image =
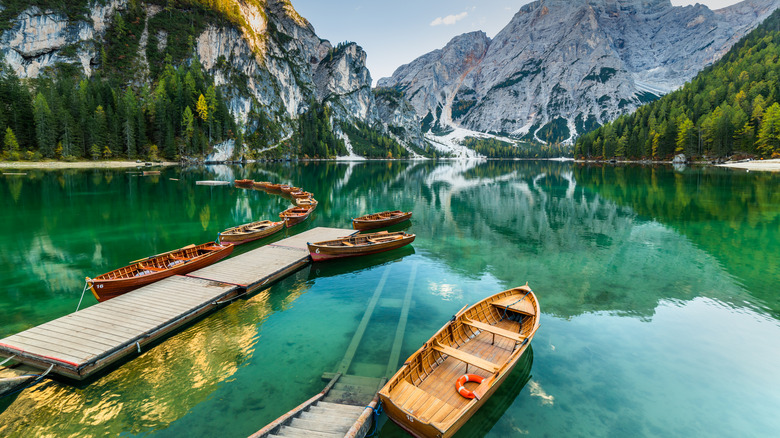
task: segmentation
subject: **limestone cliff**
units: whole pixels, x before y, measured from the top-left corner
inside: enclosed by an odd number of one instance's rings
[[[425,55],[397,69],[391,77],[381,79],[378,85],[401,90],[414,106],[419,116],[425,118],[424,127],[444,129],[448,126],[459,126],[483,132],[498,132],[521,136],[530,134],[547,141],[566,141],[680,86],[704,67],[719,59],[734,43],[762,21],[778,6],[778,0],[749,0],[714,12],[702,5],[674,7],[669,0],[540,0],[522,7],[506,27],[491,40],[482,32],[474,32],[456,37],[444,48]]]
[[[262,112],[281,129],[280,137],[290,136],[294,128],[294,120],[307,109],[313,100],[331,106],[335,125],[358,120],[388,134],[390,125],[380,120],[371,86],[371,77],[365,65],[366,53],[355,43],[334,46],[317,36],[313,26],[296,12],[288,0],[229,0],[211,8],[208,1],[179,5],[181,17],[196,13],[206,17],[186,27],[187,36],[167,18],[172,13],[163,0],[140,1],[144,5],[146,23],[140,36],[135,35],[138,51],[133,62],[137,85],[154,80],[148,76],[149,58],[161,58],[172,51],[165,48],[191,38],[192,48],[182,61],[189,62],[196,56],[220,88],[232,112],[240,122],[247,122],[250,112]],[[10,28],[0,35],[0,50],[5,60],[20,77],[36,77],[63,64],[78,66],[89,77],[101,64],[101,49],[105,42],[107,28],[113,24],[115,16],[128,8],[128,0],[82,0],[89,14],[70,16],[59,10],[44,10],[32,5],[10,20]],[[412,133],[403,143],[414,143],[422,136]],[[407,117],[416,118],[415,112],[407,107]]]

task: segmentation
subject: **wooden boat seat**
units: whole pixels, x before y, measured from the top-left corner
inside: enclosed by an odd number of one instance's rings
[[[459,350],[439,343],[438,341],[434,340],[432,348],[435,350],[461,361],[485,370],[491,373],[495,373],[499,369],[499,365],[468,353]]]
[[[390,237],[381,237],[374,239],[371,238],[367,239],[369,242],[376,243],[383,243],[401,239],[404,236],[394,236]]]
[[[174,260],[187,261],[191,260],[191,258],[175,256],[170,257]]]
[[[394,399],[399,401],[399,406],[408,412],[426,422],[441,421],[458,409],[454,406],[440,399],[402,379],[393,389],[391,395]]]
[[[531,316],[535,314],[533,303],[529,299],[525,299],[517,303],[518,298],[516,296],[510,296],[493,302],[490,304],[502,311],[505,309],[518,313]]]
[[[354,246],[353,244],[345,241],[342,241],[344,242],[340,242],[345,246],[349,246],[350,247]]]
[[[145,270],[154,271],[158,272],[168,270],[165,268],[160,268],[149,266],[144,265],[140,265],[141,268]]]
[[[467,325],[476,328],[480,330],[504,337],[513,340],[517,342],[522,342],[526,337],[514,332],[504,329],[479,321],[474,321],[464,317],[460,320]]]
[[[206,247],[202,248],[205,250],[212,251],[218,251],[224,248],[225,247],[213,246],[208,246],[210,247]]]

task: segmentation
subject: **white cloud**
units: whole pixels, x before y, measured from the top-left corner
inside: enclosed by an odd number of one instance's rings
[[[445,17],[438,17],[431,22],[429,26],[448,25],[452,25],[461,20],[465,18],[468,14],[467,12],[463,12],[455,15],[449,15]]]

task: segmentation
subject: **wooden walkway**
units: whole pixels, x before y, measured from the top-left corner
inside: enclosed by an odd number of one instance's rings
[[[389,360],[383,377],[372,377],[346,374],[352,367],[357,350],[364,337],[368,324],[379,302],[390,272],[391,265],[387,267],[368,303],[362,319],[336,372],[323,374],[322,379],[330,382],[322,391],[249,437],[250,438],[290,438],[301,437],[362,438],[369,432],[379,399],[377,394],[389,378],[397,372],[401,348],[411,305],[417,266],[412,267],[405,296],[402,302],[399,320]]]
[[[354,233],[354,229],[316,228],[297,235],[222,261],[184,276],[174,276],[13,335],[0,340],[0,356],[15,356],[13,360],[44,370],[53,366],[51,372],[71,378],[81,380],[132,354],[141,352],[144,346],[161,338],[198,317],[237,297],[260,289],[306,265],[310,261],[305,242],[328,240]]]

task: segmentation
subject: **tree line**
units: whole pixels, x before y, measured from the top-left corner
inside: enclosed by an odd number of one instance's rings
[[[462,145],[471,149],[488,158],[554,158],[571,156],[571,146],[564,145],[560,143],[546,144],[542,144],[537,142],[531,143],[517,142],[519,143],[511,143],[493,138],[465,137],[461,142]]]
[[[236,124],[226,105],[225,100],[195,57],[191,64],[175,67],[168,60],[155,86],[145,84],[138,88],[123,85],[112,78],[103,78],[99,71],[88,78],[80,78],[61,74],[54,77],[44,76],[24,84],[6,64],[0,71],[0,133],[3,137],[3,154],[6,159],[14,160],[24,158],[92,159],[120,157],[129,159],[144,158],[164,158],[174,160],[189,156],[202,156],[208,152],[209,145],[236,136]]]
[[[780,156],[780,108],[778,88],[780,77],[780,10],[777,10],[763,23],[739,42],[720,60],[700,73],[682,88],[638,109],[633,114],[621,116],[614,121],[578,138],[575,147],[575,155],[582,158],[608,159],[613,157],[666,159],[681,152],[689,156],[723,157],[737,153],[765,156]]]

